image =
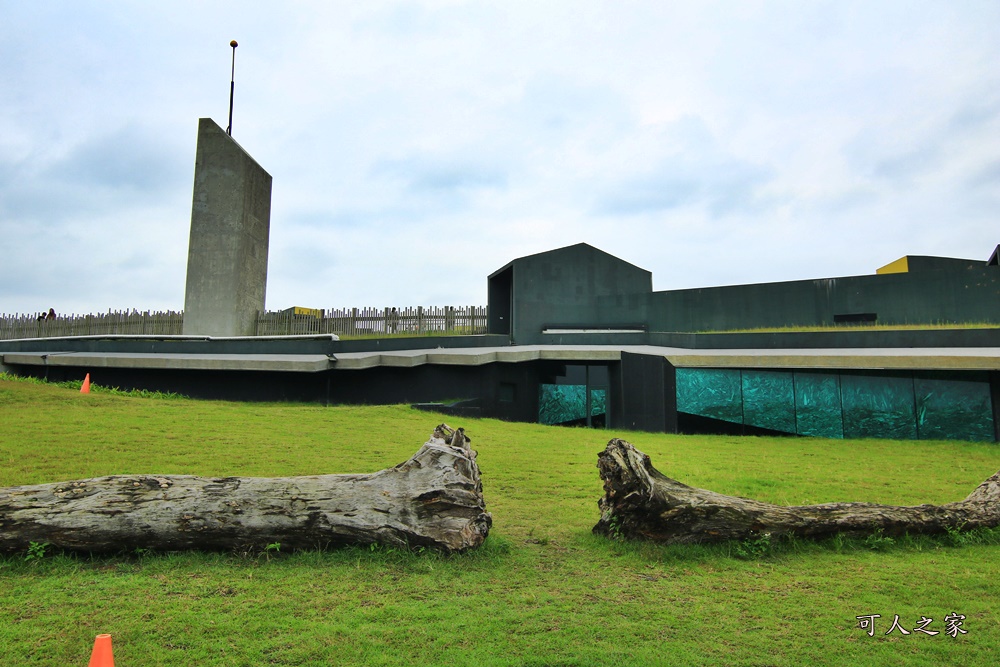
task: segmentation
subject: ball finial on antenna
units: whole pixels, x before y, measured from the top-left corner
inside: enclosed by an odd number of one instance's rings
[[[229,124],[227,128],[227,134],[231,136],[232,132],[233,101],[234,93],[235,63],[235,50],[238,45],[237,40],[233,40],[229,43],[233,50],[230,94],[229,113]]]

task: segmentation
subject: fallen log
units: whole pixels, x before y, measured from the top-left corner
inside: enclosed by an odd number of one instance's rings
[[[744,498],[729,496],[688,486],[664,475],[653,467],[649,457],[624,440],[613,439],[597,458],[605,493],[599,502],[602,517],[592,531],[606,536],[649,540],[662,543],[700,543],[752,539],[768,534],[772,537],[789,536],[820,538],[840,533],[852,536],[944,533],[949,530],[1000,526],[1000,472],[987,479],[962,501],[942,505],[896,506],[854,502],[833,503],[804,506],[781,506]]]
[[[93,552],[118,552],[139,549],[170,551],[194,549],[252,551],[277,543],[282,551],[321,548],[350,544],[377,544],[408,548],[427,547],[446,552],[459,552],[481,545],[493,521],[486,510],[476,455],[462,429],[453,430],[442,423],[412,458],[392,468],[369,474],[346,474],[272,478],[229,477],[219,478],[171,475],[120,475],[74,481],[0,489],[0,552],[24,551],[34,542],[65,550]]]

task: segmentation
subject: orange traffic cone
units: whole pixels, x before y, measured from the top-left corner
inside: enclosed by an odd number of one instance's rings
[[[81,387],[81,393],[88,394],[90,393],[90,377],[89,373],[87,373]]]
[[[101,634],[96,637],[92,655],[88,667],[114,667],[114,661],[112,651],[111,634]]]

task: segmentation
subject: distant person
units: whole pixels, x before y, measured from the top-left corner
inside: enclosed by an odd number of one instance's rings
[[[43,312],[38,315],[37,320],[38,322],[42,322],[46,320],[46,314]]]
[[[46,317],[46,319],[51,320],[55,320],[57,316],[56,315],[56,311],[55,313],[54,308],[50,308]]]

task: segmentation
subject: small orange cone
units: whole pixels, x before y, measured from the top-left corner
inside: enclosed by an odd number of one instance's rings
[[[114,667],[114,661],[112,651],[111,634],[101,634],[96,637],[92,654],[88,667]]]
[[[81,393],[88,394],[90,393],[90,377],[89,373],[87,373],[81,387]]]

